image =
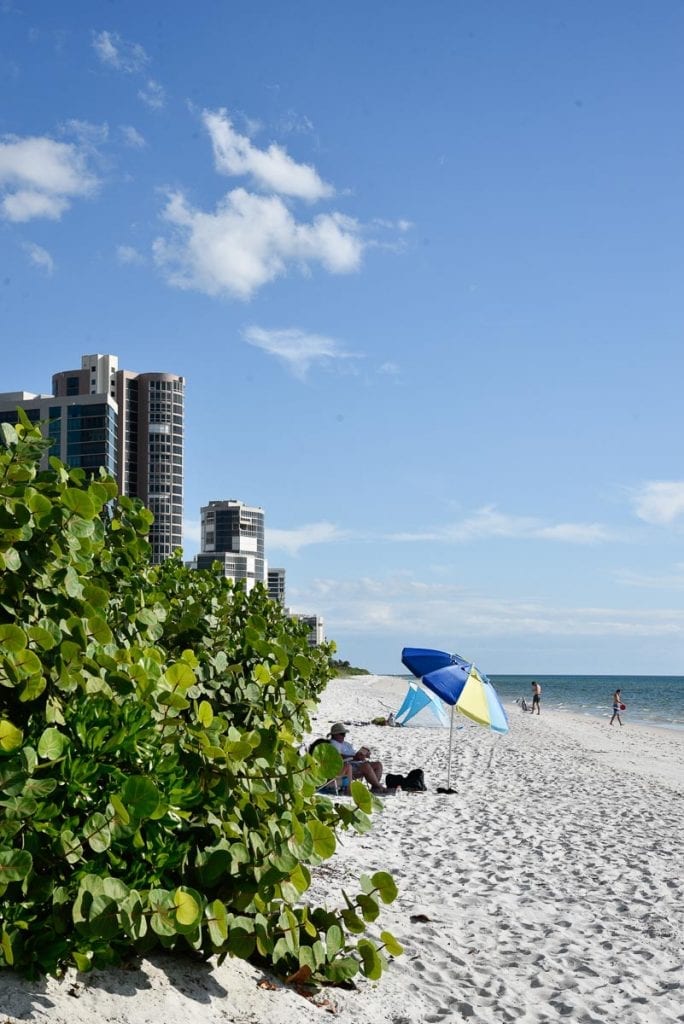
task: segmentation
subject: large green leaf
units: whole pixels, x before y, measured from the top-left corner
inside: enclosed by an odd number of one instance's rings
[[[339,984],[350,980],[358,974],[359,968],[359,963],[354,957],[345,957],[339,958],[327,966],[325,974],[327,979],[334,984]]]
[[[334,833],[330,827],[315,819],[308,821],[308,828],[313,840],[313,851],[316,856],[322,859],[327,859],[331,857],[335,851],[336,847],[336,842]]]
[[[205,915],[207,922],[212,943],[217,948],[221,948],[227,939],[228,931],[227,912],[225,906],[220,900],[216,899],[206,906],[205,911]]]
[[[402,954],[404,950],[404,948],[390,932],[382,930],[380,934],[380,939],[384,944],[387,951],[391,956],[398,956]]]
[[[23,739],[23,732],[7,720],[0,719],[0,752],[9,753],[22,746]]]
[[[85,519],[91,519],[96,515],[98,511],[91,497],[87,492],[74,488],[68,488],[63,493],[62,500],[65,506],[72,512]]]
[[[12,624],[0,624],[0,646],[9,651],[17,652],[23,650],[27,645],[27,637],[25,632],[20,626]]]
[[[40,660],[34,652],[28,649],[23,649],[16,652],[12,657],[12,663],[19,676],[40,675],[42,671],[42,665]]]
[[[386,872],[376,872],[371,877],[372,886],[377,890],[380,897],[384,903],[388,904],[392,902],[397,898],[398,892],[396,884],[390,874]]]
[[[202,903],[201,898],[197,892],[185,886],[176,889],[173,895],[173,899],[176,910],[176,923],[184,929],[191,929],[195,927],[201,918],[202,912]]]
[[[365,939],[361,939],[358,944],[358,950],[362,958],[362,968],[363,974],[371,980],[378,980],[382,974],[383,965],[379,954],[373,943]]]
[[[331,959],[344,947],[344,938],[342,930],[338,925],[334,924],[329,927],[326,934],[326,947],[328,955]]]
[[[0,848],[0,885],[23,880],[29,873],[32,867],[32,856],[28,851]]]
[[[350,791],[355,804],[361,810],[368,814],[372,809],[372,796],[366,785],[358,780],[354,780],[351,784]]]
[[[56,728],[51,727],[44,730],[38,742],[37,751],[40,758],[50,761],[54,761],[60,758],[64,751],[68,741],[66,736]]]
[[[5,447],[10,448],[17,445],[19,440],[18,435],[13,425],[9,423],[3,422],[0,426],[0,431]]]
[[[108,820],[101,812],[96,812],[88,818],[83,829],[83,834],[85,839],[92,850],[96,853],[101,853],[105,851],[109,848],[111,841],[111,833]]]
[[[126,781],[121,792],[121,799],[124,806],[132,818],[139,820],[151,817],[159,806],[160,796],[158,788],[151,779],[141,776],[131,776]]]
[[[11,572],[18,572],[21,568],[21,558],[19,552],[13,547],[7,547],[4,551],[0,551],[0,558],[1,558],[5,568]]]
[[[28,630],[28,635],[31,641],[44,651],[48,651],[55,647],[58,641],[51,630],[38,626],[31,626]]]
[[[164,674],[165,681],[173,687],[179,689],[183,692],[196,682],[195,676],[190,666],[183,662],[177,662],[169,667]]]

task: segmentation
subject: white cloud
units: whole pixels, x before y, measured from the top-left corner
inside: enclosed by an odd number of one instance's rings
[[[390,360],[381,364],[378,370],[378,373],[389,376],[398,376],[400,373],[400,369],[398,365]]]
[[[658,525],[669,525],[684,516],[684,481],[652,481],[645,484],[634,492],[632,496],[632,501],[636,515],[645,522]]]
[[[19,190],[5,196],[0,204],[0,208],[6,219],[15,222],[23,222],[37,218],[42,218],[58,220],[70,204],[66,199],[31,190]]]
[[[322,522],[310,524],[289,530],[273,528],[266,528],[266,545],[269,550],[284,550],[295,556],[302,548],[315,544],[335,542],[346,539],[350,534],[346,531],[339,529],[334,523]]]
[[[250,139],[235,130],[226,110],[204,111],[203,120],[211,137],[216,169],[220,172],[230,175],[250,175],[257,185],[269,191],[313,201],[332,196],[335,190],[323,181],[312,166],[298,163],[289,156],[286,150],[273,142],[265,151],[254,146]]]
[[[296,377],[303,379],[312,365],[316,363],[328,363],[334,360],[356,358],[355,354],[344,351],[334,339],[321,335],[305,332],[297,328],[274,330],[268,330],[252,325],[243,331],[243,336],[248,343],[265,351],[283,361]]]
[[[154,110],[158,110],[164,107],[165,103],[165,91],[162,85],[151,79],[146,82],[146,86],[138,91],[138,97],[149,107]]]
[[[143,149],[146,145],[146,141],[142,134],[134,127],[129,125],[121,125],[120,130],[123,138],[124,144],[130,148],[137,149]]]
[[[144,68],[149,59],[143,47],[139,44],[124,40],[119,34],[114,32],[103,31],[94,35],[92,44],[101,62],[109,66],[126,73],[138,72]]]
[[[550,540],[574,544],[592,544],[617,538],[605,528],[597,524],[567,524],[547,525],[532,517],[514,517],[495,512],[491,507],[486,507],[458,523],[454,523],[424,531],[383,534],[367,531],[344,529],[327,522],[307,525],[290,530],[269,530],[269,542],[293,552],[311,543],[317,544],[353,540],[360,543],[398,543],[435,542],[443,544],[464,543],[496,537],[520,540]]]
[[[348,580],[326,579],[317,580],[306,590],[290,587],[291,604],[318,608],[325,619],[330,636],[342,631],[364,634],[377,632],[378,628],[398,638],[397,643],[405,642],[408,622],[413,635],[436,638],[453,636],[455,622],[470,651],[470,638],[484,637],[533,638],[542,636],[631,638],[638,637],[684,637],[684,611],[680,609],[627,609],[555,606],[522,599],[505,599],[475,594],[472,590],[454,585],[425,583],[405,574],[398,574],[390,578]]]
[[[116,250],[117,259],[120,264],[125,265],[140,265],[144,263],[145,259],[141,253],[132,246],[123,245],[119,245]]]
[[[158,238],[153,246],[156,262],[165,272],[169,283],[182,289],[195,289],[210,295],[230,295],[246,300],[261,286],[286,273],[293,266],[305,272],[311,263],[319,263],[332,273],[347,273],[359,268],[364,246],[357,221],[338,213],[322,214],[309,223],[298,222],[279,196],[258,196],[239,188],[228,193],[212,214],[192,208],[181,193],[169,193],[163,216],[174,232],[171,239]]]
[[[277,127],[280,134],[296,134],[301,135],[314,133],[314,126],[308,116],[299,114],[295,111],[291,109],[280,117]]]
[[[48,251],[42,247],[34,243],[27,243],[22,246],[32,263],[36,266],[42,269],[50,276],[54,270],[54,262],[52,257]]]
[[[592,544],[613,539],[616,535],[600,524],[565,523],[547,524],[538,518],[527,516],[512,516],[498,512],[494,506],[485,506],[461,521],[421,532],[406,532],[390,535],[388,539],[398,541],[420,541],[463,542],[493,537],[550,540],[579,544]]]
[[[616,574],[617,581],[626,586],[650,589],[684,589],[684,562],[675,564],[670,572],[655,574],[648,574],[638,573],[631,570],[622,570]]]
[[[562,523],[548,526],[541,526],[538,530],[536,535],[541,539],[555,540],[573,544],[592,544],[615,539],[617,535],[601,524],[593,523]]]
[[[47,137],[27,137],[7,136],[0,144],[0,175],[1,209],[7,219],[19,222],[39,217],[58,219],[69,206],[72,198],[92,194],[99,182],[88,168],[84,152],[75,145],[56,141]]]
[[[95,150],[97,146],[104,144],[107,140],[109,135],[109,127],[106,122],[100,123],[96,123],[75,119],[71,119],[60,125],[60,130],[65,134],[74,136],[78,141],[83,149]]]

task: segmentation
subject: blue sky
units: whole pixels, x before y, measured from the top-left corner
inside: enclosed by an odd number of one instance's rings
[[[186,555],[197,551],[199,508],[210,500],[234,498],[265,507],[269,564],[286,566],[288,601],[295,610],[321,613],[340,656],[379,672],[399,672],[403,645],[442,647],[472,658],[491,673],[683,673],[684,629],[682,334],[684,315],[684,137],[682,126],[684,4],[618,2],[360,2],[77,2],[66,4],[0,0],[0,298],[3,390],[49,391],[52,372],[79,365],[83,353],[112,352],[126,369],[176,372],[187,376]]]

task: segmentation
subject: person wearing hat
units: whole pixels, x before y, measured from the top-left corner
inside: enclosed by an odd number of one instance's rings
[[[383,764],[378,761],[369,761],[370,749],[364,745],[357,750],[345,739],[347,732],[346,726],[340,722],[332,724],[329,735],[332,745],[338,750],[345,762],[351,766],[353,779],[364,778],[369,784],[373,793],[385,793],[386,789],[382,784]]]

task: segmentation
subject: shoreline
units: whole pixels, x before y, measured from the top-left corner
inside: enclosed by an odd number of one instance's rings
[[[556,703],[558,698],[553,694],[554,681],[566,677],[539,675],[543,686],[549,688],[542,695],[542,712],[575,714],[601,720],[611,718],[612,710],[610,703],[600,704],[575,703],[565,700],[561,703]],[[684,720],[661,719],[650,717],[648,711],[635,710],[629,707],[622,715],[627,725],[684,732]],[[500,689],[500,679],[513,680],[515,676],[499,677],[492,675],[491,680],[500,697],[501,701],[509,715],[521,711],[514,698]],[[395,674],[381,675],[377,674],[371,678],[394,681],[405,686],[413,677],[408,674]],[[625,676],[600,676],[601,680],[623,681]],[[647,680],[651,678],[660,680],[668,677],[654,677],[640,676],[633,679]],[[682,708],[681,714],[684,714],[684,687],[681,688]],[[684,677],[672,676],[672,680],[680,680]],[[520,676],[526,682],[532,677]],[[362,677],[347,677],[349,680]],[[527,690],[524,695],[529,701]]]

